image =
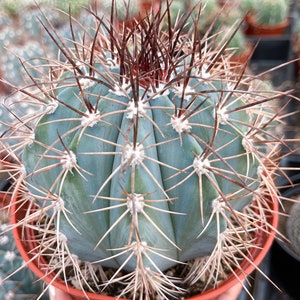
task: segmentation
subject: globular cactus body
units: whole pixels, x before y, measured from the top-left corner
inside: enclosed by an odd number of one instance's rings
[[[145,257],[145,265],[151,267],[152,261],[163,270],[173,265],[175,260],[184,261],[195,257],[207,255],[214,247],[219,233],[226,228],[226,220],[210,220],[215,206],[230,200],[233,207],[235,197],[239,209],[250,201],[249,193],[257,188],[257,168],[259,164],[245,149],[243,143],[247,133],[250,116],[243,109],[239,112],[239,106],[244,104],[236,97],[231,95],[230,87],[220,79],[207,83],[199,76],[190,81],[186,88],[191,94],[182,96],[180,88],[183,83],[176,83],[172,86],[163,87],[162,96],[158,92],[153,97],[141,86],[134,97],[132,90],[109,90],[104,84],[96,83],[84,90],[84,94],[91,106],[89,113],[74,79],[68,88],[58,89],[56,96],[62,104],[53,112],[47,114],[38,122],[33,143],[26,147],[23,158],[27,173],[28,187],[34,186],[41,188],[41,197],[47,190],[54,195],[59,195],[58,205],[64,205],[67,217],[61,215],[58,226],[60,231],[67,237],[69,247],[81,260],[98,261],[116,254],[114,249],[124,249],[126,245],[138,242],[132,233],[132,222],[136,222],[139,240],[170,259],[149,252],[150,260]],[[133,247],[127,254],[104,262],[106,266],[119,267],[134,251]],[[135,270],[136,262],[133,258],[124,267],[130,271]],[[100,77],[106,68],[100,65],[95,73]],[[240,188],[245,184],[249,187],[249,191]],[[189,106],[185,111],[179,107]],[[228,114],[226,107],[234,112]],[[184,72],[182,66],[177,72]],[[212,168],[220,171],[212,172]],[[134,214],[137,219],[133,221]]]

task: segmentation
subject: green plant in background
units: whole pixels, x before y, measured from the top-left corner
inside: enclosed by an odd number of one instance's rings
[[[29,75],[35,78],[43,76],[48,73],[48,66],[45,65],[43,60],[38,58],[43,58],[46,54],[50,57],[55,55],[53,44],[49,42],[51,40],[48,35],[44,34],[38,21],[38,17],[44,20],[39,9],[31,7],[25,10],[18,16],[12,16],[2,11],[0,14],[0,50],[1,54],[0,61],[0,65],[1,79],[9,83],[15,87],[21,87],[27,84]],[[11,124],[12,114],[1,105],[0,109],[0,136],[7,128],[7,124]],[[60,14],[49,8],[41,8],[44,13],[48,16],[47,18],[56,24],[64,19],[66,22],[66,17],[58,17]],[[18,106],[18,111],[28,115],[34,108],[29,102],[20,102]],[[0,102],[2,105],[3,100],[13,89],[8,85],[5,86],[1,81]],[[23,66],[24,61],[27,61],[27,69],[25,70]]]
[[[274,100],[280,97],[283,93],[262,90],[258,87],[256,78],[235,72],[226,54],[219,49],[209,49],[209,39],[201,41],[196,28],[185,35],[180,25],[162,30],[165,18],[170,12],[169,8],[138,22],[136,26],[122,32],[95,15],[98,25],[92,35],[89,27],[80,41],[72,34],[72,46],[68,46],[51,23],[44,24],[44,28],[62,53],[62,60],[44,59],[51,69],[47,76],[33,80],[32,86],[21,89],[24,97],[15,102],[28,101],[37,107],[36,114],[20,115],[1,139],[4,148],[20,159],[20,172],[15,185],[20,187],[19,194],[36,205],[38,212],[28,216],[20,226],[37,228],[40,233],[37,249],[46,257],[52,270],[79,289],[110,293],[114,291],[121,297],[149,299],[161,298],[168,299],[189,295],[185,290],[191,290],[197,281],[207,278],[203,285],[204,289],[217,285],[227,269],[236,269],[252,247],[254,231],[261,229],[268,232],[266,216],[271,213],[268,202],[277,193],[273,179],[278,169],[278,152],[284,138],[277,136],[274,128],[282,118],[275,110]],[[73,278],[67,280],[66,269],[73,270]],[[184,270],[181,274],[175,270],[179,264]],[[8,144],[12,140],[16,143],[11,148]],[[8,107],[14,112],[13,104]],[[120,290],[113,285],[121,286]]]
[[[253,12],[257,2],[257,0],[240,0],[238,5],[239,10],[245,15],[245,14]]]
[[[248,50],[249,45],[245,36],[242,28],[235,28],[231,26],[227,25],[223,25],[218,29],[224,33],[224,35],[223,36],[219,35],[217,39],[219,43],[223,44],[227,42],[227,48],[229,49],[233,56],[236,56],[243,53]]]
[[[227,47],[230,51],[233,56],[236,56],[249,51],[249,46],[250,42],[248,42],[244,33],[242,23],[243,25],[244,15],[240,9],[233,3],[229,5],[227,5],[223,8],[223,12],[217,19],[214,26],[213,32],[218,33],[222,32],[222,34],[217,34],[215,39],[216,47],[219,48],[223,45],[227,43]]]
[[[177,20],[185,21],[184,27],[187,31],[191,26],[197,26],[204,33],[214,21],[215,18],[219,11],[220,7],[217,0],[212,0],[196,1],[198,0],[186,1],[175,0],[170,2],[170,14],[173,26]],[[199,9],[201,12],[201,18],[198,17]],[[189,15],[189,18],[186,19],[181,17]],[[168,2],[162,2],[164,6]],[[194,23],[195,20],[197,20],[197,24]]]
[[[261,1],[257,1],[256,5],[254,9],[255,22],[259,24],[266,25],[275,25],[280,23],[287,19],[289,15],[289,1],[285,0],[263,0]]]
[[[186,11],[186,3],[185,1],[175,0],[170,3],[170,7],[169,7],[171,22],[172,26],[174,26],[176,22]],[[167,17],[166,15],[166,26],[168,26],[168,22]],[[189,23],[187,22],[188,23],[184,26],[188,26]],[[162,2],[166,5],[167,2]]]
[[[1,54],[0,62],[2,75],[6,80],[15,85],[22,86],[27,82],[23,80],[28,76],[27,71],[35,78],[43,72],[48,72],[47,66],[41,66],[41,62],[40,58],[47,56],[55,55],[54,50],[55,48],[49,37],[42,28],[40,22],[45,22],[46,18],[53,23],[57,29],[62,28],[68,23],[69,17],[65,14],[57,12],[61,10],[68,12],[72,3],[71,13],[74,15],[81,15],[78,13],[83,12],[82,5],[88,5],[91,1],[87,0],[69,1],[53,1],[49,0],[31,1],[8,0],[1,3],[0,14],[0,48]],[[22,65],[21,60],[29,62],[34,66],[39,66],[38,71],[30,67],[25,71]],[[40,13],[43,12],[44,16]]]
[[[143,1],[137,0],[114,0],[116,1],[109,0],[105,0],[103,1],[99,1],[99,6],[101,10],[109,16],[111,14],[112,8],[114,11],[116,20],[121,20],[130,19],[135,16],[137,16],[140,11],[140,3]]]
[[[58,0],[40,0],[43,2],[41,3],[47,4],[52,7],[56,7],[66,12],[68,12],[70,8],[72,8],[71,11],[72,15],[80,13],[82,11],[82,7],[86,7],[93,1],[91,0],[66,0],[62,1]]]
[[[206,31],[210,26],[210,25],[214,23],[216,17],[220,9],[220,7],[217,0],[209,0],[201,1],[194,0],[190,1],[186,1],[187,3],[187,11],[193,10],[195,12],[191,15],[194,20],[197,19],[200,20],[199,21],[197,25],[199,29],[203,32],[207,32]],[[199,19],[197,17],[196,13],[199,11],[199,7],[201,10],[201,15]],[[192,25],[193,27],[193,21],[192,23],[191,21]]]
[[[10,231],[8,231],[9,225],[5,221],[5,217],[7,220],[8,211],[1,209],[0,216],[0,278],[1,282],[0,287],[0,299],[5,300],[28,300],[37,299],[37,295],[42,294],[42,282],[38,280],[28,268],[24,266],[24,262],[16,248],[13,237]],[[46,300],[47,296],[45,295],[38,299]]]
[[[68,13],[70,6],[72,6],[72,13],[75,14],[81,10],[82,6],[87,6],[90,2],[91,4],[91,0],[66,0],[62,1],[58,0],[8,0],[2,0],[0,9],[9,13],[13,15],[17,15],[21,13],[22,11],[27,9],[31,7],[36,7],[37,4],[41,6],[48,6],[50,7],[59,9],[64,11]]]
[[[45,53],[43,49],[42,50],[41,45],[38,41],[32,40],[24,45],[12,44],[11,43],[9,51],[2,56],[1,61],[3,64],[2,70],[6,80],[7,80],[13,84],[21,86],[25,84],[27,76],[26,72],[22,66],[20,59],[21,58],[32,64],[32,68],[27,70],[32,76],[37,77],[42,73],[47,72],[47,66],[41,66],[42,60],[36,59],[39,57],[44,57]],[[33,67],[40,66],[39,70]]]

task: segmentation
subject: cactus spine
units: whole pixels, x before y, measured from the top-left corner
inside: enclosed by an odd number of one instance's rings
[[[58,46],[65,59],[61,61],[49,60],[51,72],[48,77],[34,81],[35,90],[23,88],[24,100],[29,100],[39,108],[35,120],[32,115],[17,119],[19,126],[24,125],[22,133],[12,138],[20,140],[16,151],[22,164],[18,183],[26,199],[31,199],[40,209],[48,223],[39,231],[44,233],[40,247],[47,243],[57,245],[49,264],[64,276],[61,266],[71,265],[75,271],[73,284],[81,288],[86,284],[93,292],[108,289],[116,282],[124,286],[119,296],[148,299],[180,297],[186,288],[206,272],[210,274],[210,281],[205,287],[215,285],[219,279],[211,273],[216,265],[222,268],[221,260],[229,261],[233,268],[238,267],[238,259],[228,257],[234,253],[243,258],[251,246],[252,232],[255,227],[268,226],[265,222],[253,222],[253,218],[266,219],[261,206],[266,206],[269,197],[273,192],[272,176],[277,163],[272,159],[280,142],[271,131],[278,117],[273,111],[272,100],[278,96],[275,92],[261,93],[250,77],[232,72],[228,58],[217,51],[207,48],[206,40],[200,41],[195,34],[181,35],[182,27],[168,28],[166,32],[161,30],[163,22],[160,12],[121,32],[95,15],[98,24],[92,37],[88,31],[81,41],[73,39],[73,47],[68,47],[51,24],[44,24],[45,29]],[[94,279],[94,287],[87,283],[85,271],[78,271],[84,260],[93,274],[95,268],[112,268],[115,274],[101,282]],[[184,279],[185,286],[177,285],[181,279],[164,272],[176,265],[191,261],[193,266]],[[251,215],[254,200],[261,214]],[[201,257],[202,272],[197,269]],[[10,139],[9,134],[1,140],[5,142]],[[58,264],[57,256],[65,262]],[[206,46],[199,50],[199,44]],[[85,283],[77,283],[80,278]]]

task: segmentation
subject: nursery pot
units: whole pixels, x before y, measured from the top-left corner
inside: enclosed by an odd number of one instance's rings
[[[33,213],[34,209],[28,200],[23,201],[14,196],[11,205],[11,210],[10,214],[13,227],[13,234],[18,249],[21,255],[26,262],[28,266],[36,275],[47,283],[52,285],[64,291],[73,297],[74,300],[82,300],[86,299],[95,300],[112,300],[117,298],[109,296],[96,294],[88,292],[84,292],[67,285],[62,279],[56,278],[54,273],[45,272],[39,268],[39,265],[45,265],[46,262],[42,254],[38,253],[36,249],[37,242],[35,236],[37,232],[29,226],[24,226],[18,225],[29,213]],[[270,206],[273,212],[268,215],[268,221],[270,225],[270,231],[266,233],[264,230],[257,231],[255,239],[258,246],[250,249],[251,260],[245,259],[241,264],[241,270],[236,270],[236,275],[232,274],[216,288],[208,290],[198,295],[188,298],[189,299],[209,300],[219,296],[229,289],[245,279],[245,276],[248,275],[255,270],[255,266],[258,266],[268,251],[274,239],[275,231],[278,221],[278,199],[276,195],[270,199]]]
[[[290,23],[290,21],[288,18],[281,22],[281,23],[274,25],[264,25],[256,23],[254,15],[250,14],[248,14],[246,19],[247,25],[245,32],[247,35],[266,36],[278,36],[284,34],[285,30],[286,30]]]
[[[253,47],[252,43],[248,42],[247,41],[246,46],[243,52],[235,54],[230,58],[230,60],[233,64],[234,68],[232,69],[235,70],[237,72],[241,72],[241,69],[243,69],[245,65],[249,63],[253,53]]]

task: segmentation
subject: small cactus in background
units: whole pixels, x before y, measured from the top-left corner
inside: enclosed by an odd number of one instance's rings
[[[218,37],[220,41],[220,43],[228,43],[227,46],[231,53],[232,53],[233,57],[243,53],[247,52],[248,50],[249,45],[242,29],[243,28],[240,28],[235,31],[233,27],[224,25],[226,26],[224,26],[220,27],[220,31],[224,31],[224,35],[221,40],[221,36]]]
[[[47,56],[49,58],[54,56],[54,46],[49,37],[42,28],[40,22],[45,22],[46,17],[57,29],[62,28],[67,24],[69,19],[67,15],[58,12],[58,9],[68,12],[72,2],[71,14],[78,15],[82,10],[81,5],[87,5],[92,1],[88,0],[66,1],[57,1],[47,0],[33,1],[7,0],[0,8],[0,47],[1,55],[0,59],[1,71],[1,77],[8,81],[16,86],[23,86],[27,83],[23,79],[29,76],[26,72],[32,72],[30,75],[36,78],[40,76],[42,72],[48,72],[46,65],[42,67],[40,58]],[[38,70],[33,70],[33,68],[29,68],[25,71],[20,60],[27,61],[27,65],[39,66]]]
[[[72,13],[76,13],[81,10],[82,6],[88,6],[88,4],[93,0],[66,0],[62,1],[58,0],[2,0],[0,9],[9,13],[12,15],[18,15],[28,8],[32,8],[37,6],[38,5],[42,7],[51,7],[59,9],[68,12],[71,6],[72,6]]]
[[[173,26],[178,20],[180,20],[185,23],[184,24],[186,32],[191,26],[196,26],[202,31],[200,32],[205,32],[214,21],[214,19],[219,11],[220,7],[217,0],[211,0],[197,1],[199,0],[187,1],[175,0],[170,3],[170,15]],[[201,16],[202,17],[198,18],[199,9],[201,12]],[[181,16],[190,16],[186,19]],[[198,20],[197,24],[195,24],[195,20]],[[164,5],[166,5],[163,1]]]
[[[30,300],[37,299],[42,292],[42,284],[24,264],[22,257],[19,254],[10,231],[8,231],[9,226],[7,222],[8,211],[1,207],[0,216],[0,290],[0,300]],[[47,295],[45,295],[38,299],[47,299]]]
[[[142,18],[152,11],[157,11],[160,5],[165,3],[164,1],[156,0],[102,0],[104,1],[95,2],[95,6],[99,8],[99,10],[107,16],[111,16],[112,11],[114,20],[114,21],[120,24],[125,21],[125,24],[128,25],[131,23],[131,20]]]
[[[115,19],[123,20],[127,19],[131,19],[139,13],[139,7],[140,1],[138,0],[114,0],[116,1],[109,0],[106,0],[99,2],[100,8],[102,11],[108,15],[110,15],[112,10],[114,11],[115,15]]]
[[[251,52],[251,43],[247,40],[243,29],[242,24],[244,17],[243,13],[239,10],[231,6],[226,6],[225,9],[226,13],[222,14],[218,19],[215,24],[214,28],[214,32],[222,32],[222,34],[218,34],[216,38],[217,48],[220,48],[221,45],[226,43],[228,49],[231,53],[234,58],[242,54]]]
[[[0,59],[4,76],[5,79],[16,86],[22,86],[26,84],[26,78],[28,78],[27,72],[32,76],[36,78],[40,76],[47,71],[47,66],[42,66],[42,60],[37,58],[45,56],[45,52],[38,41],[31,40],[31,41],[22,45],[14,44],[16,45],[10,45],[9,51],[4,54]],[[25,70],[22,65],[21,60],[26,61],[28,65],[31,63],[32,67]],[[33,67],[39,66],[39,69]],[[49,58],[50,56],[50,52],[48,52]]]
[[[286,0],[264,0],[260,1],[256,1],[256,4],[254,10],[254,19],[256,23],[263,25],[275,25],[280,23],[284,21],[288,18],[289,12],[289,2]]]
[[[199,29],[203,32],[205,32],[207,28],[208,29],[211,24],[213,24],[220,8],[220,7],[217,0],[205,0],[203,1],[194,0],[190,1],[186,1],[187,3],[188,11],[192,9],[194,10],[193,18],[197,20],[196,12],[198,11],[200,4],[201,6],[201,15],[199,19],[198,25],[197,25]],[[197,9],[193,9],[194,6]]]
[[[244,14],[250,13],[253,12],[254,9],[256,4],[257,0],[237,0],[239,10]]]
[[[217,285],[226,267],[235,269],[251,248],[254,230],[262,228],[267,232],[268,199],[277,192],[272,178],[277,169],[278,151],[283,138],[274,133],[280,117],[274,109],[274,100],[282,93],[260,90],[254,77],[236,73],[228,58],[220,49],[210,49],[209,40],[201,40],[196,30],[185,35],[180,23],[163,31],[165,15],[171,15],[168,8],[137,22],[136,26],[122,32],[95,15],[98,24],[92,36],[89,28],[80,41],[73,38],[71,46],[67,46],[50,22],[43,25],[65,58],[57,61],[49,60],[49,75],[33,81],[32,87],[22,89],[24,97],[16,102],[27,101],[36,106],[36,114],[20,115],[11,126],[12,133],[6,132],[1,141],[6,150],[19,157],[21,166],[16,186],[21,186],[20,195],[36,204],[38,212],[24,220],[25,227],[36,218],[34,226],[40,226],[41,240],[37,247],[47,258],[52,268],[66,280],[66,266],[74,270],[73,286],[99,292],[114,290],[114,284],[122,285],[122,289],[116,292],[123,297],[148,299],[180,297],[203,277],[209,278],[203,289]],[[169,269],[188,262],[182,277]],[[42,251],[46,241],[54,253]],[[111,277],[102,268],[113,270]],[[8,144],[11,139],[16,142],[12,148]]]

